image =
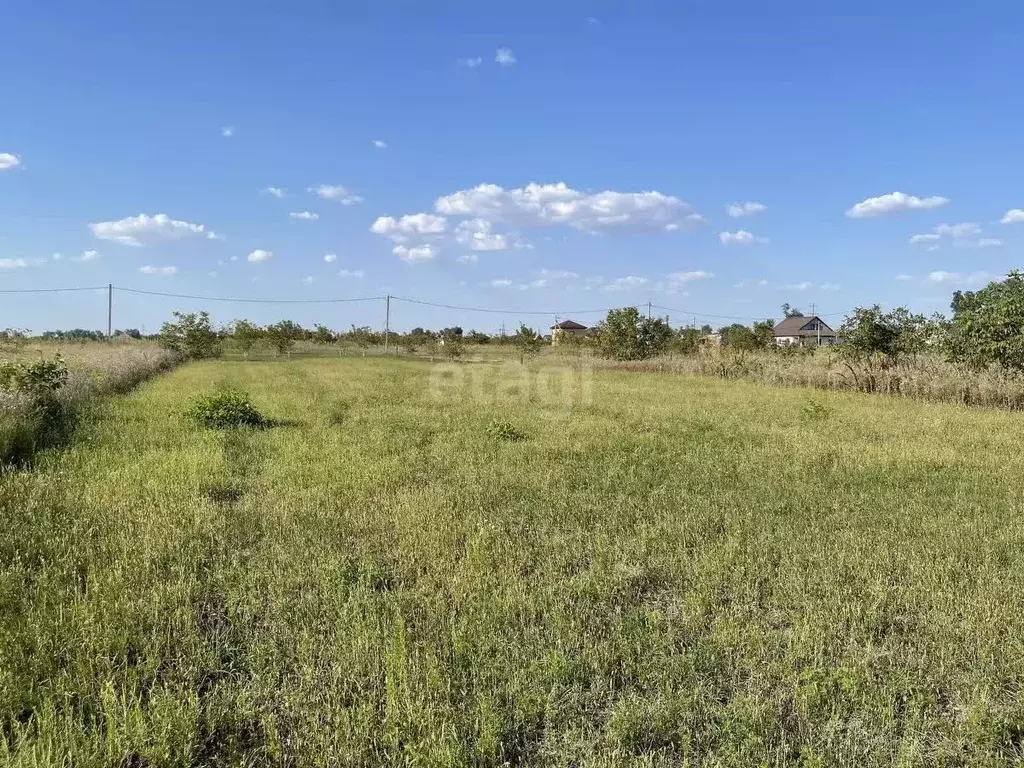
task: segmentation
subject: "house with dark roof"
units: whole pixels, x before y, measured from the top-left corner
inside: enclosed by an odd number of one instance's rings
[[[584,336],[588,334],[588,327],[572,320],[567,319],[556,323],[550,327],[552,344],[557,344],[560,338],[566,336]]]
[[[838,339],[836,331],[829,326],[819,317],[815,315],[810,317],[801,316],[793,317],[787,317],[774,327],[775,343],[780,346],[822,346],[835,344]]]

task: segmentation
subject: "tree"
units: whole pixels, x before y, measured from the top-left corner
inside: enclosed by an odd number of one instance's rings
[[[455,326],[442,329],[439,335],[443,338],[448,337],[456,337],[461,339],[463,336],[463,329],[459,326]]]
[[[218,337],[211,325],[208,312],[190,313],[172,312],[173,316],[177,322],[164,322],[157,340],[161,345],[176,352],[186,359],[202,359],[216,356],[219,352]]]
[[[316,324],[311,338],[314,343],[321,344],[333,344],[336,340],[336,334],[329,328],[321,324]]]
[[[787,302],[780,307],[784,318],[799,317],[804,317],[804,314],[798,309],[793,307]]]
[[[756,321],[753,325],[753,332],[756,342],[756,348],[763,349],[771,349],[776,347],[774,331],[775,323],[773,319],[767,319],[763,321]]]
[[[682,354],[696,354],[699,350],[702,333],[697,328],[680,328],[668,347],[673,351]]]
[[[449,328],[442,331],[441,344],[443,353],[450,358],[456,358],[462,355],[463,349],[461,328]]]
[[[478,344],[486,344],[490,342],[491,338],[488,334],[475,330],[471,330],[466,337],[467,341]]]
[[[297,324],[290,320],[282,320],[278,322],[267,326],[265,330],[265,335],[280,355],[287,353],[294,345],[295,341],[303,335],[303,329]]]
[[[232,327],[231,337],[236,346],[243,352],[243,356],[247,359],[251,349],[256,343],[264,335],[264,331],[257,325],[245,319],[235,321]]]
[[[350,331],[346,334],[347,338],[354,342],[359,348],[364,350],[368,348],[371,344],[373,337],[371,330],[369,326],[363,326],[357,327],[352,325]]]
[[[976,368],[982,368],[994,362],[1007,371],[1024,372],[1024,272],[1012,270],[1003,281],[989,283],[985,288],[972,292],[956,292],[953,298],[949,345],[950,358]]]
[[[713,332],[713,327],[709,324],[703,324],[700,329],[700,333],[704,336],[711,335]]]
[[[598,349],[603,356],[620,360],[636,360],[649,358],[665,350],[674,335],[666,319],[642,317],[636,307],[627,307],[610,310],[605,320],[600,323],[597,328]]]
[[[526,356],[535,354],[540,350],[543,340],[535,330],[524,324],[521,324],[517,332],[512,338],[520,353],[520,362],[523,362]]]

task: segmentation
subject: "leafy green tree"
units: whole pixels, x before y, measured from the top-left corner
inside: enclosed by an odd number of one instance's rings
[[[863,361],[873,356],[890,365],[895,365],[922,352],[927,347],[928,321],[923,315],[911,313],[905,307],[898,307],[887,313],[883,312],[878,304],[868,308],[859,307],[846,317],[840,329],[840,354],[849,359]]]
[[[679,329],[672,340],[669,345],[669,349],[675,352],[686,355],[695,354],[699,351],[702,335],[701,331],[695,328],[686,327]]]
[[[359,348],[364,350],[370,347],[373,340],[373,335],[369,326],[363,326],[357,327],[352,325],[349,332],[346,333],[346,338],[356,344]]]
[[[333,344],[337,338],[335,333],[328,327],[317,323],[311,337],[312,341],[318,344],[325,344],[323,345]]]
[[[161,345],[176,352],[186,359],[202,359],[216,356],[219,352],[218,336],[212,327],[208,312],[190,313],[172,312],[176,322],[164,322],[157,340]]]
[[[259,326],[245,319],[235,321],[232,326],[231,331],[231,337],[235,345],[243,352],[243,356],[247,359],[252,348],[264,335],[263,329]]]
[[[673,333],[666,319],[642,317],[636,307],[627,307],[619,309],[610,310],[605,320],[597,326],[597,340],[598,350],[603,356],[620,360],[637,360],[649,358],[664,351],[673,337]]]
[[[763,321],[758,321],[753,324],[753,335],[755,338],[755,347],[759,349],[772,349],[776,347],[774,331],[775,323],[773,319],[767,319]]]
[[[952,302],[952,315],[950,327],[949,352],[951,359],[979,369],[993,363],[1008,371],[1024,372],[1024,272],[1013,270],[1001,281],[994,281],[978,291],[955,292]]]
[[[780,307],[784,318],[801,317],[805,316],[801,310],[791,306],[787,301]]]
[[[277,351],[279,355],[283,355],[289,352],[294,345],[296,340],[302,337],[303,333],[302,327],[290,320],[282,320],[278,322],[267,326],[265,330],[266,337]]]
[[[713,332],[713,327],[709,324],[703,324],[700,329],[700,333],[704,336],[711,335]]]
[[[517,332],[512,337],[514,343],[519,350],[520,354],[520,362],[523,362],[527,356],[536,354],[540,349],[543,343],[542,337],[532,328],[522,323]]]
[[[491,338],[488,334],[475,330],[471,330],[465,338],[469,343],[486,344],[490,342]]]
[[[456,358],[461,356],[463,352],[463,342],[461,328],[454,328],[450,329],[446,329],[442,332],[441,341],[441,347],[445,356],[451,358]]]

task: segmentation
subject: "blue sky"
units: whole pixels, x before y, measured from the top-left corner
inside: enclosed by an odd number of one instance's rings
[[[633,304],[672,307],[672,322],[727,323],[726,317],[777,317],[782,301],[832,314],[874,302],[945,311],[953,289],[975,286],[1018,265],[1024,235],[1024,157],[1019,147],[1022,7],[1014,4],[828,3],[387,3],[39,3],[17,0],[6,5],[0,72],[0,290],[106,285],[178,294],[289,299],[396,295],[445,304],[511,310],[488,314],[392,302],[394,327],[549,325],[554,313],[593,323],[600,315],[577,312]],[[175,309],[209,309],[217,320],[293,318],[306,323],[383,325],[383,302],[306,305],[244,305],[117,293],[114,325],[154,329]],[[106,296],[89,291],[71,294],[0,294],[0,327],[103,327]]]

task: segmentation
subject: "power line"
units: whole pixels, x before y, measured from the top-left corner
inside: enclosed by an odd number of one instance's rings
[[[94,287],[80,287],[60,288],[38,289],[0,289],[0,293],[5,294],[23,294],[46,293],[74,292],[79,291],[106,291],[108,286],[96,286]]]
[[[379,301],[385,300],[384,296],[345,298],[308,299],[260,299],[221,297],[214,297],[160,292],[126,288],[120,288],[115,286],[113,290],[126,293],[198,300],[243,303],[294,304],[313,304]]]
[[[392,295],[393,300],[421,305],[454,310],[498,314],[535,315],[559,315],[559,316],[605,313],[611,310],[607,309],[577,310],[517,310],[495,309],[459,306],[411,299]]]

